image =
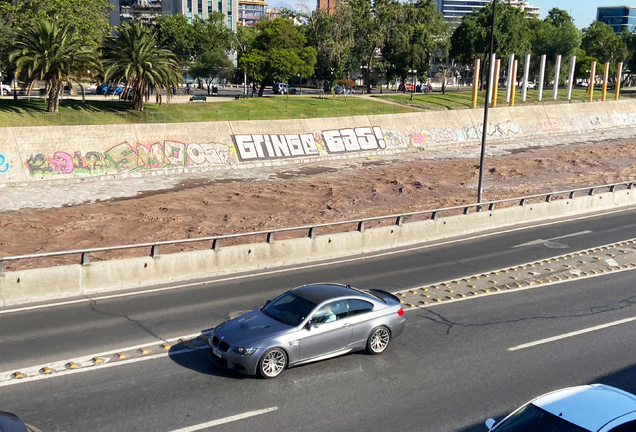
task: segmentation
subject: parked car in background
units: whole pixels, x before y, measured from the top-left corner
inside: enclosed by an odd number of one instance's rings
[[[351,88],[347,88],[343,86],[336,85],[334,88],[335,92],[335,94],[355,94],[355,90]]]
[[[390,341],[401,334],[405,325],[404,313],[399,299],[391,294],[381,290],[359,290],[348,285],[330,284],[312,284],[293,289],[268,302],[262,307],[225,322],[216,327],[208,337],[210,361],[221,367],[231,369],[244,374],[259,375],[264,378],[276,378],[288,367],[331,358],[351,352],[365,349],[371,354],[382,354],[387,348]]]
[[[1,89],[1,93],[4,97],[5,96],[11,93],[12,90],[11,89],[9,85],[3,84],[2,83]]]
[[[631,432],[636,431],[636,396],[613,387],[600,384],[593,384],[562,389],[551,392],[534,399],[512,413],[497,424],[492,418],[485,423],[489,431],[498,432],[550,432],[554,431],[565,432]]]
[[[288,84],[284,83],[275,83],[273,86],[273,92],[276,94],[296,94],[297,91],[295,87],[289,86]]]
[[[535,87],[535,83],[532,81],[528,81],[526,85],[526,88],[529,89],[534,90],[536,86]]]

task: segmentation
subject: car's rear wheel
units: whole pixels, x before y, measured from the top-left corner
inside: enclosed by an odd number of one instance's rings
[[[390,340],[390,333],[389,329],[383,326],[381,326],[374,329],[371,333],[368,338],[367,344],[367,348],[368,352],[375,355],[380,354],[385,351],[389,344]]]
[[[265,352],[259,361],[258,370],[260,376],[267,379],[275,378],[281,374],[287,366],[287,356],[285,350],[278,348],[272,348]]]

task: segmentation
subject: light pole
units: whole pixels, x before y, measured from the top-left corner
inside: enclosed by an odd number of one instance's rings
[[[239,48],[244,54],[246,51],[246,45],[241,45],[236,33],[233,31],[232,33],[236,41]],[[243,69],[244,73],[244,95],[247,96],[248,92],[247,93],[247,88],[248,84],[246,71],[244,67]]]
[[[300,95],[302,95],[302,79],[300,73],[298,73],[297,76],[299,79]]]
[[[415,89],[415,81],[417,72],[418,71],[414,69],[407,71],[410,73],[408,74],[413,74],[412,80],[412,84],[410,100],[412,101],[413,99],[413,93]]]
[[[363,71],[368,70],[368,66],[366,65],[361,65],[360,67],[362,78],[363,85],[362,86],[362,94],[364,94],[365,82],[364,78],[365,72]],[[368,79],[368,72],[367,74],[367,81]],[[368,83],[367,84],[368,86]],[[368,91],[368,88],[367,89]]]

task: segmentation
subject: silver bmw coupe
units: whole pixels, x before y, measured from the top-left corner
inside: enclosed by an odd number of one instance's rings
[[[398,298],[387,292],[379,290],[359,290],[348,285],[328,284],[313,284],[299,287],[284,293],[260,308],[218,325],[209,336],[210,358],[216,365],[251,375],[259,375],[265,378],[274,378],[280,375],[286,368],[333,357],[354,351],[367,349],[370,354],[380,354],[386,350],[391,340],[401,334],[405,325],[404,313]]]

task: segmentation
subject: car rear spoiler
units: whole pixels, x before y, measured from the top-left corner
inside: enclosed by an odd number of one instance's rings
[[[400,299],[395,296],[394,295],[382,290],[372,289],[370,289],[369,292],[383,300],[386,304],[387,300],[390,300],[399,303],[400,303]]]

